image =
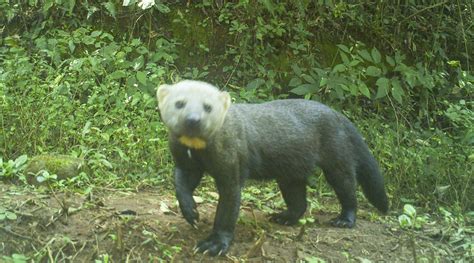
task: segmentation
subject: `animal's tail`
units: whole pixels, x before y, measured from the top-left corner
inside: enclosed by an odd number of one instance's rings
[[[363,142],[364,146],[361,145],[359,149],[363,149],[363,153],[359,154],[359,160],[358,167],[356,171],[357,175],[357,180],[361,186],[363,190],[364,194],[371,204],[373,204],[377,209],[383,213],[388,212],[389,206],[388,200],[384,186],[384,180],[380,172],[377,162],[370,152],[367,146]]]

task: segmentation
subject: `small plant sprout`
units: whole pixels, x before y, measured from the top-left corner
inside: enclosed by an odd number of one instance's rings
[[[12,221],[17,219],[17,215],[13,212],[10,211],[3,207],[0,207],[0,222],[3,221],[8,220],[12,220]]]
[[[57,175],[55,174],[51,174],[47,171],[46,170],[42,170],[37,174],[36,179],[39,183],[47,182],[49,183],[53,181],[57,180]]]
[[[417,214],[416,210],[413,206],[409,204],[404,204],[403,214],[398,217],[399,224],[401,228],[406,229],[421,229],[426,222],[426,217],[424,216],[417,216]]]

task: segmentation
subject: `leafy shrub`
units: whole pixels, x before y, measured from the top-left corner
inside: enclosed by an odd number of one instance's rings
[[[21,155],[23,156],[20,156],[14,160],[9,160],[4,162],[2,158],[0,156],[0,179],[12,179],[15,177],[21,177],[21,173],[25,167],[26,162],[28,158],[27,157],[26,155]]]
[[[353,4],[342,1],[203,1],[187,4],[177,1],[155,1],[154,5],[144,7],[141,1],[47,1],[0,2],[2,30],[0,50],[0,146],[0,152],[4,160],[14,159],[21,154],[60,153],[71,154],[85,159],[92,171],[86,176],[91,183],[112,183],[118,186],[126,186],[128,182],[158,183],[167,182],[172,163],[167,148],[166,130],[159,120],[154,93],[157,85],[183,78],[203,79],[230,91],[237,102],[255,102],[292,97],[317,99],[343,111],[360,127],[385,172],[391,194],[396,205],[409,202],[417,206],[447,204],[472,211],[472,181],[473,105],[471,99],[474,83],[471,64],[473,31],[469,27],[472,23],[472,1],[446,1],[429,5],[425,2],[413,1],[362,3]]]

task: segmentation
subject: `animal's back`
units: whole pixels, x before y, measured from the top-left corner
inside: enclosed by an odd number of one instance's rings
[[[252,135],[251,139],[267,141],[273,144],[275,140],[281,139],[294,141],[305,140],[314,138],[314,131],[321,132],[325,125],[330,124],[327,120],[336,117],[344,117],[338,114],[328,107],[323,104],[313,101],[294,99],[279,100],[258,104],[235,104],[230,107],[227,118],[237,122],[241,125],[245,126]]]
[[[230,108],[222,129],[230,129],[229,133],[234,133],[238,139],[246,143],[245,153],[248,157],[251,177],[258,178],[268,178],[273,177],[280,178],[288,176],[304,178],[313,172],[316,166],[326,163],[325,159],[338,159],[332,155],[336,153],[334,147],[345,148],[346,153],[351,148],[351,144],[347,145],[348,135],[345,126],[349,123],[346,118],[323,104],[306,100],[280,100],[259,104],[234,104]],[[239,133],[235,131],[243,130]]]

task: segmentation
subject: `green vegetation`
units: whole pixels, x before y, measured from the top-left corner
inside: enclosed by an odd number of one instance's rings
[[[274,1],[156,1],[154,6],[143,10],[135,1],[117,1],[29,0],[31,1],[0,1],[0,180],[25,182],[25,162],[34,156],[45,154],[64,154],[84,160],[88,169],[72,179],[55,178],[56,171],[47,171],[57,182],[54,187],[82,190],[105,186],[120,189],[151,186],[172,192],[171,168],[172,161],[167,148],[167,137],[156,108],[155,87],[184,78],[205,80],[229,91],[237,102],[258,102],[287,97],[317,99],[345,113],[361,130],[382,167],[394,211],[400,216],[400,226],[413,232],[427,224],[417,211],[438,214],[459,231],[456,246],[462,246],[467,256],[473,256],[472,229],[474,205],[474,75],[473,70],[474,30],[473,3],[467,0],[447,1],[374,1],[370,2],[322,0]],[[11,220],[15,212],[6,207],[0,207],[0,224]],[[2,257],[11,262],[23,262],[28,257],[14,254]],[[159,246],[165,246],[150,231],[144,235]],[[164,258],[170,259],[180,248],[166,248]],[[110,254],[97,255],[98,262],[108,262]],[[318,192],[328,192],[318,180]]]

